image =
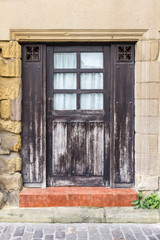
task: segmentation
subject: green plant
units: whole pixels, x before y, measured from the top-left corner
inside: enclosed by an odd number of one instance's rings
[[[140,209],[138,208],[146,209],[144,208],[153,209],[158,209],[160,204],[160,196],[159,198],[158,194],[155,194],[151,193],[151,195],[147,196],[143,201],[143,196],[141,191],[138,195],[138,199],[137,199],[131,203],[133,204],[131,205],[135,205],[134,209]]]

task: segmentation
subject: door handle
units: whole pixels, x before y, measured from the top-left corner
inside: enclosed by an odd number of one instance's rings
[[[52,113],[52,98],[49,98],[48,101],[48,113]]]

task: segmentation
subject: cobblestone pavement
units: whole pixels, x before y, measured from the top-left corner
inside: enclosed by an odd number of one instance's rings
[[[0,223],[0,240],[41,240],[39,239],[46,240],[104,240],[156,240],[160,239],[160,224],[94,224],[90,223],[90,224],[85,223],[81,224],[49,224],[43,223],[45,224],[17,223]]]

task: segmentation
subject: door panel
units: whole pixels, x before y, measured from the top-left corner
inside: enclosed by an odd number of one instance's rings
[[[23,160],[23,167],[22,171],[23,175],[23,180],[24,184],[35,184],[44,182],[43,173],[44,169],[43,168],[45,158],[44,154],[45,150],[45,114],[44,104],[45,100],[44,95],[44,79],[45,57],[45,45],[24,44],[23,47],[23,67],[22,72],[23,76],[22,89],[23,92],[22,97],[22,149],[21,153]]]
[[[116,187],[126,187],[133,186],[134,178],[134,56],[133,45],[129,44],[121,44],[121,46],[115,45],[113,50],[114,54],[114,63],[115,61],[114,68],[114,105],[114,134],[113,138],[114,144],[114,154],[115,163],[114,167],[115,173],[115,178],[114,182]]]
[[[109,180],[109,170],[105,172],[108,175],[104,175],[104,168],[110,167],[107,164],[109,154],[105,156],[106,152],[110,149],[106,147],[108,140],[104,138],[109,132],[109,124],[105,124],[109,115],[108,111],[110,101],[107,105],[103,101],[110,98],[105,95],[111,91],[104,86],[110,86],[104,81],[108,81],[108,77],[110,72],[110,63],[108,60],[110,49],[108,46],[94,47],[93,54],[88,46],[73,46],[59,47],[49,46],[47,52],[48,69],[47,80],[47,99],[48,105],[47,118],[48,152],[47,150],[48,172],[48,186],[57,185],[82,185],[86,186],[86,184],[91,186],[104,185],[104,178]],[[106,63],[106,69],[104,66],[104,59],[107,59]]]

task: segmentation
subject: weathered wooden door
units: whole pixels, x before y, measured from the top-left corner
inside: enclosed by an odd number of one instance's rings
[[[109,46],[96,46],[51,46],[47,48],[47,136],[47,182],[48,186],[61,185],[79,185],[88,186],[101,185],[108,184],[109,178],[109,162],[107,158],[109,147],[109,93],[110,63],[109,58],[110,54],[110,50]]]
[[[44,186],[47,182],[47,186],[75,185],[80,186],[94,186],[131,187],[134,183],[134,43],[82,44],[69,44],[65,45],[59,44],[26,44],[23,44],[23,61],[22,76],[23,80],[22,84],[23,88],[22,115],[22,151],[21,151],[23,162],[23,181],[26,186]]]

